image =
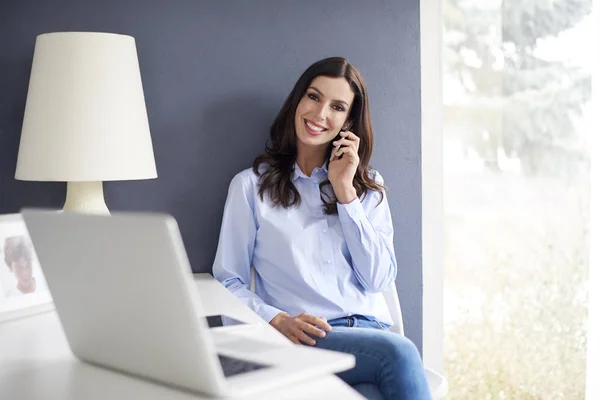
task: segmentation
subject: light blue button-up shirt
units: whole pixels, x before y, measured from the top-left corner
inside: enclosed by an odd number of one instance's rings
[[[304,312],[330,320],[336,318],[357,314],[389,324],[393,323],[382,293],[396,278],[397,266],[393,245],[393,226],[386,196],[378,206],[380,195],[370,190],[361,202],[358,198],[348,204],[337,204],[338,215],[325,215],[318,184],[327,178],[327,167],[315,168],[310,177],[305,175],[296,163],[293,182],[301,197],[301,204],[287,209],[273,206],[267,193],[263,202],[258,194],[258,178],[251,169],[244,170],[235,176],[231,182],[225,206],[218,247],[213,267],[214,276],[242,301],[268,322],[282,310],[293,316]],[[250,290],[251,265],[256,269],[256,293]],[[375,182],[383,183],[382,176],[373,170]]]

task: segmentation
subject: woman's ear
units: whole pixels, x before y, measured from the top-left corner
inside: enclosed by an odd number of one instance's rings
[[[352,127],[352,121],[349,120],[343,125],[342,130],[345,131],[350,130]]]

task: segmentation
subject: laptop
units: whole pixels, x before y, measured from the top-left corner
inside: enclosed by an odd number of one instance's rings
[[[46,279],[71,350],[82,361],[182,389],[214,396],[246,396],[292,383],[346,370],[355,366],[354,355],[297,345],[280,346],[252,339],[251,334],[240,335],[224,330],[210,332],[177,223],[171,215],[143,213],[115,213],[111,216],[85,215],[30,209],[24,209],[22,214]]]

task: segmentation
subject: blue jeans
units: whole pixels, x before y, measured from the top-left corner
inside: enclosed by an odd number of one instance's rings
[[[315,347],[353,354],[356,358],[356,365],[353,369],[337,374],[343,381],[352,386],[364,396],[369,399],[408,400],[430,400],[431,396],[421,357],[415,345],[406,337],[388,331],[388,326],[377,321],[372,321],[360,315],[349,316],[328,321],[333,329],[323,338],[315,338],[317,343]]]

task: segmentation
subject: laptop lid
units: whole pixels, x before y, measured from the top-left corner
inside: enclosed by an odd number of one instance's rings
[[[28,209],[23,209],[22,214],[54,300],[57,311],[72,351],[81,360],[151,379],[170,385],[217,395],[225,393],[225,379],[204,320],[199,296],[192,277],[191,270],[177,223],[173,217],[163,214],[135,213],[115,213],[111,216],[86,215]]]

